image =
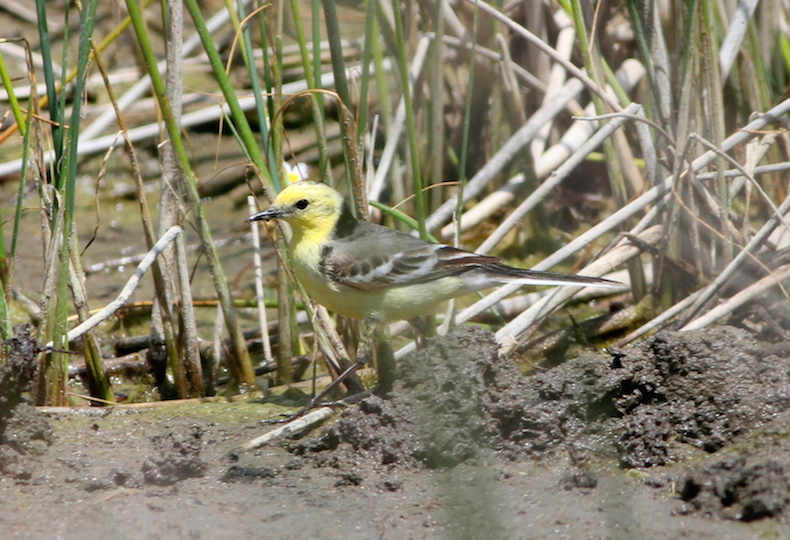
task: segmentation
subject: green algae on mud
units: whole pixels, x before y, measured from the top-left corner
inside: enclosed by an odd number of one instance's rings
[[[181,403],[170,405],[166,402],[159,402],[155,406],[129,407],[121,406],[113,408],[119,413],[123,414],[133,411],[144,421],[159,422],[171,419],[194,420],[204,422],[213,422],[231,425],[244,424],[280,419],[285,416],[289,416],[297,410],[292,407],[285,407],[271,403],[261,403],[259,399],[248,400],[208,402],[197,403],[193,402]]]

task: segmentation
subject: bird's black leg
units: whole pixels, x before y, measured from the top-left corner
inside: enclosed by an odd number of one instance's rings
[[[386,337],[374,335],[372,338],[375,344],[377,372],[378,372],[378,393],[385,394],[391,391],[396,377],[396,364],[393,352],[389,341]]]
[[[394,377],[394,357],[386,339],[378,339],[381,330],[375,321],[364,321],[361,339],[357,351],[355,361],[351,364],[334,380],[311,400],[305,409],[309,410],[317,405],[323,397],[336,388],[371,359],[371,345],[375,344],[376,355],[379,378],[379,390],[387,391],[391,388]]]
[[[428,338],[434,335],[430,324],[421,317],[415,317],[409,320],[409,322],[416,331],[416,336],[417,346],[420,348],[424,348]]]
[[[375,360],[378,378],[377,392],[384,394],[391,390],[395,379],[396,369],[395,360],[384,325],[377,320],[369,318],[363,322],[362,337],[357,355],[357,363],[362,358],[363,363],[372,356]]]
[[[303,410],[308,411],[315,407],[323,397],[336,388],[355,372],[357,370],[365,364],[370,354],[366,354],[363,358],[358,353],[355,362],[350,365],[334,380],[315,396],[314,396]]]
[[[395,362],[393,353],[388,340],[382,335],[380,325],[373,321],[365,321],[362,338],[359,345],[355,361],[344,370],[336,379],[310,400],[308,404],[292,417],[299,417],[318,405],[327,394],[336,388],[370,360],[372,349],[371,345],[375,345],[375,349],[378,372],[378,383],[377,392],[386,393],[391,390],[395,379]],[[345,402],[354,401],[354,395],[341,400]],[[359,396],[365,395],[370,392],[360,392]]]

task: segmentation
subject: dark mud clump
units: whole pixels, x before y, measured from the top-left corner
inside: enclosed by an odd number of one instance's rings
[[[341,419],[316,439],[296,445],[292,450],[329,466],[364,459],[382,465],[445,467],[495,454],[508,460],[546,457],[562,452],[577,464],[592,455],[613,457],[626,467],[648,467],[676,462],[699,449],[711,454],[744,437],[790,406],[790,377],[782,354],[766,354],[767,348],[741,329],[722,327],[687,333],[663,332],[641,344],[606,355],[587,355],[526,379],[508,359],[499,358],[492,334],[478,327],[460,327],[450,335],[430,341],[428,346],[400,362],[398,379],[390,395],[370,397],[348,411]]]
[[[372,396],[347,412],[340,421],[326,430],[319,438],[296,446],[295,452],[307,455],[320,451],[318,458],[330,464],[336,461],[345,462],[349,459],[367,459],[383,465],[424,466],[431,468],[452,466],[471,459],[483,458],[493,453],[508,459],[548,456],[559,447],[602,448],[613,426],[605,421],[616,413],[604,382],[609,371],[607,356],[585,357],[535,377],[525,378],[510,359],[499,357],[493,334],[479,327],[466,326],[455,329],[450,335],[432,340],[426,347],[400,362],[398,379],[388,396]],[[333,453],[320,452],[325,450],[337,451],[345,455],[340,460]]]
[[[787,505],[790,500],[790,472],[787,460],[767,459],[752,462],[742,455],[736,454],[698,468],[684,478],[681,485],[680,494],[683,500],[690,502],[693,508],[727,518],[749,521],[765,517],[781,517],[786,522],[790,516]]]
[[[724,518],[751,521],[765,517],[773,517],[790,523],[790,440],[787,436],[790,431],[790,413],[785,412],[742,442],[717,454],[689,468],[688,472],[680,477],[677,482],[679,496],[688,503],[686,511],[697,511]]]
[[[142,466],[142,472],[145,483],[161,486],[169,486],[188,478],[199,478],[203,476],[208,468],[208,464],[201,459],[202,437],[202,430],[198,427],[193,427],[188,430],[173,430],[150,438],[154,448],[154,456],[145,461]]]
[[[790,407],[790,380],[784,348],[771,347],[757,341],[745,331],[731,327],[721,327],[686,333],[662,333],[638,346],[617,353],[612,364],[612,396],[622,422],[622,434],[618,443],[624,465],[631,467],[661,465],[676,461],[678,451],[684,443],[711,454],[740,439]]]
[[[421,466],[436,467],[451,466],[482,455],[489,447],[493,434],[503,429],[497,425],[509,418],[497,418],[497,403],[524,400],[525,381],[512,362],[498,359],[497,346],[490,333],[475,327],[464,327],[445,337],[432,340],[428,346],[400,362],[398,377],[392,391],[386,396],[371,396],[352,408],[334,425],[329,427],[318,439],[298,445],[294,452],[307,455],[326,450],[335,450],[346,455],[339,460],[362,459],[385,465]],[[337,458],[323,452],[318,458],[331,461]]]
[[[9,358],[0,365],[0,475],[6,475],[21,481],[29,479],[31,475],[27,457],[31,454],[41,451],[43,446],[51,444],[53,437],[51,427],[47,419],[38,413],[27,401],[24,395],[29,389],[37,365],[36,356],[42,349],[31,335],[31,326],[22,324],[13,338],[6,343],[9,348]]]

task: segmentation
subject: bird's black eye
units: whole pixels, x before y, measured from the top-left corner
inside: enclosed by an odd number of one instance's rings
[[[295,203],[295,207],[300,210],[304,209],[309,205],[309,201],[306,199],[301,199]]]

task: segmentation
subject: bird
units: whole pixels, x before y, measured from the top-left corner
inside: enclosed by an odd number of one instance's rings
[[[410,320],[433,313],[441,302],[504,284],[593,286],[610,288],[622,286],[619,282],[594,277],[521,269],[506,265],[499,258],[475,253],[443,244],[431,243],[397,230],[356,218],[340,193],[325,183],[301,179],[283,188],[268,208],[250,217],[248,221],[284,220],[290,226],[292,233],[288,245],[294,274],[312,299],[337,314],[380,324],[400,320]]]

